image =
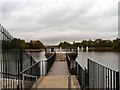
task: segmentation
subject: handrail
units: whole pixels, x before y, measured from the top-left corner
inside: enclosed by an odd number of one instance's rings
[[[71,60],[68,54],[67,53],[67,57],[69,61],[72,61],[74,60]]]
[[[113,71],[118,72],[117,70],[114,70],[109,67],[106,66],[92,60],[93,59],[88,58],[88,60],[89,60],[95,63],[95,64],[99,64],[101,66]]]
[[[68,90],[71,90],[71,73],[69,73],[68,80]]]
[[[119,72],[109,68],[94,61],[88,58],[88,87],[91,88],[103,88],[110,89],[114,89],[118,90],[119,86]],[[98,77],[100,78],[95,78]],[[106,83],[105,81],[106,79]],[[101,83],[102,82],[104,83]],[[100,84],[102,85],[99,85]]]
[[[21,87],[26,88],[25,85],[25,81],[28,81],[24,79],[26,78],[24,77],[31,77],[28,79],[32,78],[35,78],[36,86],[36,90],[37,88],[37,76],[35,76],[27,74],[23,74],[22,79],[23,77],[22,84],[23,86]],[[31,87],[33,86],[32,84]]]
[[[57,53],[55,53],[51,55],[46,61],[48,60],[56,54]]]
[[[0,72],[2,74],[14,76],[19,76],[14,74],[8,73],[6,73]]]
[[[31,68],[37,64],[41,62],[42,61],[39,61],[35,63],[27,68],[21,72],[20,71],[20,75],[27,71],[27,70]],[[55,53],[49,57],[46,61],[50,59],[52,56],[53,58],[53,56]],[[43,61],[44,61],[44,60],[43,59]]]
[[[21,72],[19,73],[22,74],[26,71],[34,66],[40,62],[42,61],[39,61],[35,63],[27,68]]]
[[[82,89],[86,88],[85,87],[86,73],[85,69],[84,71],[83,69],[79,64],[77,61],[71,60],[68,54],[66,54],[68,67],[70,73],[76,76],[79,83]],[[76,66],[74,67],[70,66],[73,64]],[[73,62],[73,63],[72,64],[72,62]]]
[[[35,76],[27,74],[23,74],[24,76],[36,78],[38,76]]]

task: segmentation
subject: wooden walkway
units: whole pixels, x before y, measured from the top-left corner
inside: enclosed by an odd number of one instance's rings
[[[37,88],[47,88],[45,89],[50,88],[63,88],[67,90],[68,88],[68,79],[69,73],[67,65],[67,62],[65,61],[60,60],[62,61],[58,61],[56,60],[52,67],[47,75],[48,76],[41,77],[38,79],[37,84]],[[71,88],[75,88],[74,89],[76,88],[76,90],[81,90],[81,89],[75,76],[71,76]]]
[[[67,62],[65,61],[56,61],[53,65],[49,72],[47,76],[68,76],[69,74],[68,67],[67,66]]]

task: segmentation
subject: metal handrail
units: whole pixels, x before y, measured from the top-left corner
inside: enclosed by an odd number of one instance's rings
[[[71,90],[72,86],[71,88],[71,73],[69,73],[68,80],[68,90]]]
[[[117,70],[114,70],[109,67],[106,66],[94,61],[91,59],[89,58],[87,59],[95,63],[96,64],[98,64],[103,67],[113,71],[118,72]]]
[[[88,59],[88,87],[91,88],[100,88],[113,89],[118,90],[119,88],[119,72],[109,68],[94,61],[90,59]],[[99,82],[104,82],[102,86],[100,86],[98,85],[102,83]],[[107,80],[106,81],[106,82],[103,81]],[[95,78],[98,77],[100,78]],[[95,83],[98,82],[97,84]]]
[[[42,60],[35,63],[27,68],[21,72],[20,71],[20,76],[22,74],[37,64],[43,61],[47,61],[48,60],[52,57],[53,57],[53,56],[55,53],[54,54],[50,56],[47,60]]]
[[[35,63],[27,68],[21,72],[20,71],[20,76],[22,74],[34,66],[40,62],[42,61],[37,61],[39,62]]]
[[[79,83],[82,89],[86,88],[85,87],[86,73],[85,69],[84,71],[83,69],[79,64],[77,61],[71,60],[68,54],[66,54],[68,67],[70,73],[72,74],[71,63],[74,62],[75,62],[75,68],[74,66],[75,70],[74,68],[75,72],[73,74],[76,76]]]
[[[31,77],[36,79],[36,90],[37,88],[37,76],[35,76],[27,74],[23,74],[22,78],[23,78],[22,84],[23,86],[21,87],[25,88],[24,81],[25,81],[25,77],[30,77],[31,79]]]
[[[19,76],[14,74],[8,73],[6,73],[0,72],[2,74],[14,76]]]
[[[72,61],[74,60],[71,60],[68,54],[67,53],[67,57],[69,61]]]
[[[24,76],[36,78],[37,76],[27,74],[23,74]]]
[[[51,55],[46,61],[48,60],[56,54],[57,53],[55,53]]]

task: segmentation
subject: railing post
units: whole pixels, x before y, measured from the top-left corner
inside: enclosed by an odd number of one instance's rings
[[[69,72],[68,81],[68,90],[71,90],[71,74]]]
[[[119,72],[116,72],[116,90],[119,90]]]
[[[88,83],[87,82],[88,86],[89,89],[89,83],[90,81],[89,80],[89,57],[87,61],[88,61],[87,63],[88,67],[87,66],[88,70],[88,74],[87,72],[88,78],[87,77],[88,81],[87,79]]]
[[[20,71],[21,73],[23,68],[22,57],[22,47],[20,47]]]
[[[32,64],[32,56],[30,56],[30,67]],[[30,72],[32,76],[32,68],[30,71]]]
[[[25,87],[24,82],[25,78],[24,77],[24,73],[22,76],[22,90],[24,90]]]

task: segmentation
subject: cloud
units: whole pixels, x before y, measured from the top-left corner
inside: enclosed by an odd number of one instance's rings
[[[7,2],[2,2],[2,10],[0,10],[0,13],[2,13],[2,23],[11,34],[15,37],[19,37],[25,39],[25,40],[38,39],[42,40],[44,44],[56,44],[60,42],[61,41],[70,41],[70,42],[74,41],[78,41],[84,39],[90,39],[99,38],[108,39],[108,38],[112,39],[117,37],[118,32],[117,27],[118,27],[117,20],[118,20],[117,13],[118,0],[108,0],[104,1],[96,0],[69,0],[42,0],[36,1],[38,0],[32,1],[27,1],[29,0],[23,1],[17,1],[11,2],[7,0],[5,1]]]

